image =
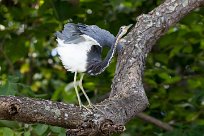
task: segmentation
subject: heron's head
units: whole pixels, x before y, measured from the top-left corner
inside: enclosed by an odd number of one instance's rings
[[[130,25],[126,26],[121,26],[119,32],[118,33],[118,37],[121,38],[126,34],[128,30],[132,25],[131,23]]]

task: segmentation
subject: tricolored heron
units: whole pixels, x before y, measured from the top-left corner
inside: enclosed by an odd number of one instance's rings
[[[109,65],[113,57],[116,50],[120,50],[122,46],[118,43],[121,38],[126,34],[128,30],[132,25],[124,26],[120,27],[120,29],[116,37],[109,32],[103,29],[102,29],[95,25],[91,25],[77,24],[69,23],[64,26],[64,29],[60,32],[56,32],[57,40],[58,44],[57,49],[57,51],[62,62],[66,70],[69,71],[74,72],[74,86],[77,96],[80,108],[83,106],[81,101],[76,83],[76,79],[77,75],[78,72],[82,72],[84,74],[82,74],[79,82],[79,86],[87,100],[90,107],[94,107],[90,100],[83,88],[82,83],[83,77],[85,72],[91,75],[97,75],[103,72]],[[103,61],[101,58],[102,49],[106,46],[110,47],[110,49],[107,55]]]

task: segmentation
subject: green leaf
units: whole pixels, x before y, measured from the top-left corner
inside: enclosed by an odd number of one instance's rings
[[[203,49],[204,49],[204,40],[203,38],[200,42],[200,48]]]
[[[193,121],[197,119],[199,115],[199,113],[198,113],[192,112],[194,113],[190,113],[186,116],[186,120],[189,121]]]
[[[64,133],[61,133],[57,136],[66,136],[66,135],[65,131]]]
[[[24,136],[31,136],[31,135],[30,131],[28,131],[24,133]]]
[[[179,53],[182,48],[182,46],[175,46],[170,53],[170,56],[169,57],[171,58],[176,55],[179,54]]]
[[[40,136],[44,134],[48,129],[48,125],[41,124],[37,124],[39,125],[35,126],[34,131],[38,136]]]
[[[192,46],[188,45],[190,46],[186,46],[183,48],[183,52],[186,53],[192,53]]]
[[[55,126],[49,126],[49,128],[50,128],[52,132],[60,134],[61,133],[66,131],[63,129],[63,128]]]
[[[8,128],[4,127],[6,128],[3,128],[3,136],[14,136],[14,133],[12,129]]]
[[[203,85],[203,82],[201,80],[197,79],[190,79],[189,78],[188,83],[190,87],[191,88],[195,88],[199,87]]]
[[[14,121],[0,120],[0,127],[4,127],[3,126],[11,128],[19,128],[20,124],[19,126],[18,122]]]
[[[17,77],[13,76],[9,76],[5,84],[0,86],[0,95],[15,95],[17,91],[17,87],[18,83],[16,82],[20,79]]]

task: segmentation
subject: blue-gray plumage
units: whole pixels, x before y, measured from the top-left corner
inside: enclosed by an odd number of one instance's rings
[[[126,26],[122,26],[119,31],[117,36],[116,37],[109,32],[103,29],[102,29],[95,25],[91,25],[77,24],[69,23],[64,26],[64,29],[60,32],[56,32],[57,40],[58,44],[57,51],[62,62],[64,66],[68,71],[75,72],[74,81],[74,85],[75,89],[78,99],[80,107],[83,106],[80,99],[77,88],[76,81],[77,72],[83,72],[87,73],[91,75],[97,75],[101,73],[107,68],[110,63],[110,62],[113,57],[116,50],[119,51],[121,50],[122,46],[118,41],[127,31],[131,26],[132,25]],[[83,88],[82,83],[83,75],[85,74],[82,74],[79,85],[80,88],[84,94],[89,104],[89,106],[93,106],[90,101]],[[104,60],[101,59],[101,55],[103,47],[110,47],[110,49],[107,55]]]
[[[109,60],[113,53],[113,50],[109,50],[111,51],[105,60],[107,61],[105,62],[101,63],[101,53],[103,48],[105,47],[109,47],[111,48],[113,44],[114,45],[116,37],[109,32],[103,29],[102,29],[95,25],[91,25],[77,24],[69,23],[64,26],[64,30],[60,33],[61,32],[56,32],[56,37],[64,41],[62,42],[65,44],[76,44],[81,43],[87,39],[81,35],[86,35],[94,39],[97,43],[91,47],[87,53],[87,57],[85,61],[87,61],[87,65],[85,66],[86,71],[82,71],[80,72],[85,72],[91,75],[96,75],[101,73],[104,69],[104,67],[106,67],[109,65],[108,58]],[[117,49],[118,53],[122,48],[122,45],[120,44],[117,45]],[[65,68],[67,67],[65,63]],[[73,71],[71,70],[67,69],[69,70],[67,71]]]
[[[80,24],[77,25],[81,32],[91,37],[97,41],[100,45],[103,49],[103,47],[107,47],[111,48],[114,43],[115,43],[115,39],[116,39],[114,35],[109,32],[109,31],[102,29],[95,25],[89,25],[91,26]],[[122,45],[120,44],[117,45],[117,49],[119,52],[122,48]]]

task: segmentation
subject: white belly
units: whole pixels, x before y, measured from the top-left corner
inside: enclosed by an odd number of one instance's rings
[[[87,54],[90,50],[93,44],[94,45],[98,45],[100,44],[93,39],[84,35],[82,35],[86,40],[77,44],[64,44],[62,40],[58,38],[58,40],[57,38],[58,44],[57,51],[64,66],[66,70],[73,72],[84,72],[86,71],[87,59]]]

